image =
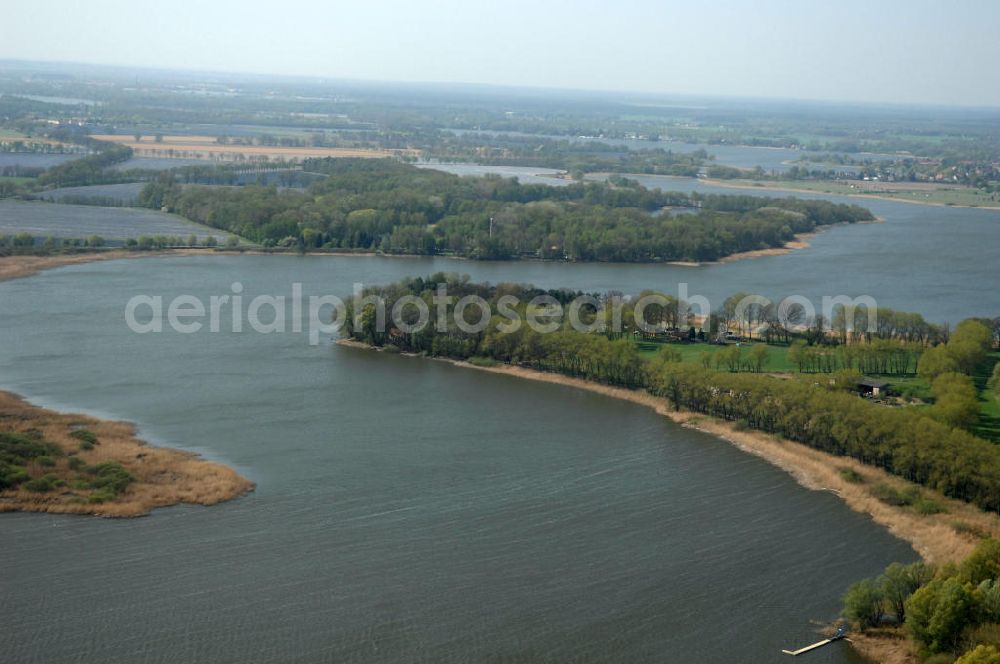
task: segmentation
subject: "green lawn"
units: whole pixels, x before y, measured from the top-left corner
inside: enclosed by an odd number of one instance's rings
[[[993,368],[1000,360],[1000,351],[994,351],[988,355],[987,360],[972,377],[979,391],[980,413],[980,422],[975,432],[979,436],[1000,444],[1000,404],[997,400],[997,392],[987,387],[987,382],[992,374]]]
[[[33,182],[36,178],[26,177],[4,176],[0,176],[0,182],[4,182],[9,183],[16,185],[20,185],[27,184]]]
[[[994,351],[988,355],[988,359],[972,377],[979,391],[980,413],[980,424],[973,430],[976,435],[1000,444],[1000,406],[996,392],[988,388],[987,382],[992,373],[994,365],[1000,362],[1000,351]],[[696,363],[700,366],[702,353],[714,354],[727,347],[704,343],[693,343],[642,341],[636,342],[641,357],[647,360],[652,359],[664,346],[669,347],[680,354],[684,362]],[[915,375],[907,376],[890,375],[882,378],[891,383],[894,390],[906,396],[924,400],[931,400],[930,386],[926,380]],[[799,368],[788,360],[788,345],[768,345],[769,356],[764,368],[764,372],[785,373],[796,373]],[[748,350],[752,343],[743,343],[742,347]]]

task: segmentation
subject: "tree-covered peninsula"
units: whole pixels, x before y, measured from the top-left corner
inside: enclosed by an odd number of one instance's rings
[[[438,254],[493,260],[532,258],[576,261],[643,262],[672,261],[711,261],[742,252],[782,247],[797,235],[836,223],[870,221],[875,217],[864,208],[821,201],[736,195],[681,194],[647,189],[634,181],[618,178],[609,183],[578,182],[561,187],[523,183],[497,176],[463,177],[385,159],[324,159],[306,161],[305,169],[326,176],[303,192],[253,186],[236,188],[185,185],[169,174],[146,186],[139,199],[142,205],[170,210],[198,222],[234,233],[266,247],[297,247],[301,250],[351,250],[424,255]],[[680,214],[670,208],[686,208]]]
[[[792,440],[836,456],[849,457],[992,512],[1000,512],[1000,448],[974,434],[976,397],[969,374],[986,361],[995,340],[991,329],[981,321],[971,319],[958,326],[947,341],[918,353],[917,370],[932,386],[931,406],[890,406],[857,396],[862,353],[842,354],[821,380],[813,372],[775,376],[762,371],[768,350],[760,358],[731,343],[718,353],[736,352],[735,361],[685,361],[684,342],[663,344],[653,357],[644,354],[639,343],[651,324],[683,339],[697,339],[700,334],[683,319],[670,323],[670,300],[636,312],[637,300],[611,295],[599,296],[513,284],[479,284],[441,274],[368,289],[366,301],[348,303],[344,327],[347,337],[375,346],[388,346],[398,350],[476,362],[511,364],[627,388],[646,390],[667,400],[673,408],[707,415]],[[813,330],[802,335],[817,352],[833,352],[831,334]],[[893,338],[878,340],[885,356],[913,352],[913,345]],[[551,306],[572,303],[569,316],[552,314]],[[435,312],[421,325],[419,301]],[[477,297],[485,305],[459,306],[465,296]],[[439,284],[447,285],[448,298],[435,298]],[[861,338],[855,343],[874,344],[878,337]]]

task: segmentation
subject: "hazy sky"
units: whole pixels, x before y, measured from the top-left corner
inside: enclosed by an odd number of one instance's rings
[[[5,3],[0,57],[381,80],[467,82],[571,88],[771,97],[1000,106],[1000,1],[992,0],[780,0],[716,1],[624,0],[597,2],[586,0],[446,0],[435,2],[415,0],[198,0],[48,0],[42,3]]]

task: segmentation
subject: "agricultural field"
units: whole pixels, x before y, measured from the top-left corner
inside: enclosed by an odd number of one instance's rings
[[[61,164],[71,160],[78,159],[86,155],[78,154],[56,153],[4,152],[0,152],[0,168],[11,166],[15,166],[31,168],[47,168]]]
[[[26,202],[7,199],[0,201],[0,234],[12,235],[27,232],[37,237],[80,238],[97,235],[109,241],[123,241],[129,238],[158,235],[187,237],[194,234],[202,241],[210,235],[223,242],[229,237],[229,233],[199,225],[177,216],[146,209],[116,208],[60,204],[41,202]]]
[[[812,180],[759,181],[751,180],[711,180],[712,184],[737,188],[768,189],[791,192],[805,191],[840,195],[869,196],[934,205],[978,207],[1000,207],[1000,193],[992,193],[971,187],[943,184],[921,183],[901,183],[852,181]]]
[[[125,205],[134,202],[145,185],[144,181],[143,182],[126,183],[59,188],[41,192],[36,195],[40,198],[52,202],[73,203],[85,199],[92,201],[98,200],[113,201],[117,204]]]
[[[161,157],[134,157],[109,167],[109,170],[120,171],[124,171],[136,169],[149,170],[167,170],[186,166],[199,165],[205,165],[205,160],[201,159],[171,158]]]
[[[93,135],[93,139],[117,143],[132,148],[136,156],[143,157],[196,159],[220,161],[254,161],[277,160],[297,161],[309,158],[342,157],[380,158],[403,154],[417,155],[417,151],[311,147],[294,147],[220,144],[214,136],[194,135],[163,135],[158,142],[151,136],[143,136],[136,142],[135,136],[113,135]]]

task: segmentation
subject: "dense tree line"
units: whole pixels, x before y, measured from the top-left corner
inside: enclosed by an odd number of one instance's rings
[[[655,174],[688,177],[695,177],[709,156],[704,150],[682,153],[660,148],[630,150],[624,146],[595,141],[571,141],[548,137],[487,134],[466,134],[456,135],[441,133],[429,139],[425,152],[428,157],[442,161],[474,162],[479,164],[530,166],[562,169],[575,172],[615,172]]]
[[[38,179],[38,183],[43,186],[62,187],[90,185],[121,181],[121,175],[107,172],[108,167],[127,160],[132,156],[132,150],[126,146],[91,140],[87,143],[99,151],[84,157],[54,166],[46,170]]]
[[[835,345],[810,345],[803,339],[798,339],[789,347],[789,361],[795,364],[801,372],[823,372],[828,373],[845,370],[854,370],[866,374],[893,375],[911,375],[916,373],[918,360],[926,348],[923,344],[892,339],[875,339],[868,343],[841,344]]]
[[[904,627],[924,657],[939,656],[940,660],[962,664],[1000,664],[1000,641],[997,628],[1000,623],[1000,540],[984,539],[974,550],[971,555],[958,565],[950,564],[939,567],[918,562],[908,565],[893,563],[877,578],[859,581],[851,586],[844,597],[844,616],[862,630],[880,625],[888,619]]]
[[[477,284],[436,274],[429,279],[416,279],[369,290],[367,294],[382,299],[388,312],[404,297],[420,297],[432,310],[432,296],[437,283],[447,283],[450,296],[478,295],[489,304],[489,326],[476,332],[463,331],[455,318],[454,300],[448,313],[446,330],[429,324],[419,331],[405,332],[390,324],[380,327],[378,305],[370,301],[358,312],[350,305],[345,334],[370,344],[461,359],[480,357],[632,388],[644,388],[667,399],[674,407],[714,416],[786,438],[838,456],[848,456],[991,511],[1000,511],[1000,448],[970,434],[938,413],[913,408],[891,408],[868,402],[849,391],[854,377],[817,383],[808,379],[780,380],[765,375],[725,372],[678,361],[669,352],[651,362],[643,362],[630,338],[610,338],[608,334],[580,332],[570,328],[566,320],[555,321],[556,331],[546,334],[521,324],[514,332],[501,327],[513,317],[523,322],[529,314],[530,300],[540,293],[560,302],[567,301],[567,292],[546,292],[526,286]],[[605,298],[580,310],[581,322],[594,324],[616,314],[628,318],[629,302],[616,298]],[[504,295],[516,295],[520,304],[502,313],[498,301]],[[409,322],[416,322],[414,306],[399,309]],[[478,320],[478,311],[470,317],[468,308],[462,314],[468,323]],[[969,323],[969,336],[977,336],[982,332]]]
[[[297,244],[304,249],[362,249],[407,254],[449,254],[482,259],[508,259],[524,257],[581,261],[649,262],[671,260],[714,260],[736,252],[781,246],[796,235],[823,225],[872,219],[871,213],[860,207],[810,200],[669,193],[647,189],[627,180],[620,184],[578,183],[563,187],[528,185],[496,176],[461,177],[389,160],[324,159],[307,161],[304,169],[328,175],[303,193],[264,187],[230,189],[181,186],[168,175],[148,185],[139,196],[140,205],[157,208],[162,206],[198,222],[226,230],[267,246]],[[690,215],[658,214],[666,206],[699,207],[699,213]]]

